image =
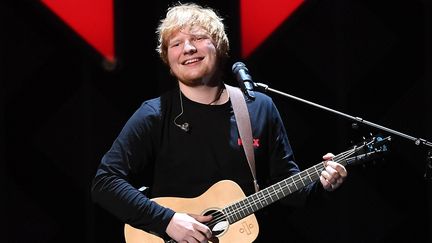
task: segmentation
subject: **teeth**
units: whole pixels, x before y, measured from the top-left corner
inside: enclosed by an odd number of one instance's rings
[[[192,59],[185,61],[185,63],[183,64],[188,64],[199,61],[199,59],[197,58],[193,59]]]

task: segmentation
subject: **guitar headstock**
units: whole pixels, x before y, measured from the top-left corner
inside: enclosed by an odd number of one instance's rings
[[[388,151],[388,147],[387,145],[391,140],[391,136],[388,136],[384,138],[380,136],[374,136],[369,139],[370,140],[365,140],[364,143],[366,146],[369,152],[376,151],[383,152]]]
[[[363,164],[368,161],[374,161],[383,157],[387,153],[389,149],[388,144],[391,140],[391,136],[384,137],[378,136],[373,136],[369,139],[363,138],[364,141],[359,144],[354,146],[351,151],[352,151],[352,156],[348,157],[346,160],[347,165],[352,165]]]

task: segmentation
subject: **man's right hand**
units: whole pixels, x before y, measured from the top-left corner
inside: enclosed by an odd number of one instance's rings
[[[212,216],[192,215],[187,214],[183,213],[175,213],[173,217],[169,223],[167,227],[166,232],[171,238],[177,242],[181,243],[188,242],[186,243],[199,242],[207,242],[212,237],[212,233],[210,229],[205,225],[200,222],[207,222],[211,220]]]

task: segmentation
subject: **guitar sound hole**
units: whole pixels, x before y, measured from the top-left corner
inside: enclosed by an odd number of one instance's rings
[[[206,224],[212,231],[214,236],[218,237],[222,235],[228,229],[229,225],[229,223],[226,217],[221,211],[217,210],[210,210],[206,212],[205,211],[204,215],[212,215],[212,220],[206,223]]]

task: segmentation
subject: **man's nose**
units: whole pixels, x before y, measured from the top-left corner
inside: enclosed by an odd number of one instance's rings
[[[192,53],[196,52],[196,48],[194,44],[191,41],[187,40],[186,42],[185,40],[184,49],[184,53]]]

